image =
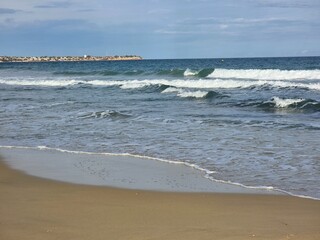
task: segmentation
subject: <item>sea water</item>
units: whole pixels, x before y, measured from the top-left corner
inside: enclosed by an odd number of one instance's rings
[[[100,62],[0,63],[0,146],[46,147],[76,151],[103,153],[127,153],[185,163],[205,170],[209,178],[254,187],[269,187],[283,190],[292,194],[320,198],[320,57],[292,58],[197,59]]]

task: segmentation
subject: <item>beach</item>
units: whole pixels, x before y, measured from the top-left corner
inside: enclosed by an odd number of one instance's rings
[[[320,191],[318,138],[320,127],[320,78],[319,57],[283,58],[188,59],[175,59],[128,61],[108,61],[0,63],[0,130],[0,157],[0,240],[101,239],[202,239],[299,239],[303,240],[320,239]]]
[[[2,0],[0,7],[0,156],[0,240],[224,240],[320,240],[320,40],[319,21],[320,0],[218,1],[164,1],[152,0],[130,1]]]
[[[119,189],[108,187],[82,185],[54,181],[27,175],[19,171],[11,169],[1,160],[0,165],[0,238],[8,240],[30,239],[34,240],[43,239],[204,239],[320,239],[320,233],[320,201],[280,195],[225,194],[203,193],[185,193],[163,192]]]

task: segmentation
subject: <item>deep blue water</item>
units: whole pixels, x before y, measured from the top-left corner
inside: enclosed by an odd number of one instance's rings
[[[0,145],[27,146],[45,146],[57,148],[95,152],[130,153],[192,163],[214,172],[210,177],[252,186],[270,186],[297,194],[320,198],[320,137],[320,57],[295,58],[203,59],[126,61],[114,62],[65,62],[43,63],[0,63]]]

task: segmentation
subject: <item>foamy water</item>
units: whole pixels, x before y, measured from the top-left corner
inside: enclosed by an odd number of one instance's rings
[[[7,79],[5,80],[0,80],[0,84],[15,86],[28,86],[51,87],[63,87],[81,85],[86,85],[106,87],[118,86],[123,89],[129,89],[142,88],[157,85],[166,85],[178,88],[188,88],[209,89],[242,88],[263,87],[263,86],[287,88],[304,88],[312,90],[320,90],[320,86],[319,81],[306,83],[293,81],[286,81],[262,80],[258,79],[252,80],[236,80],[210,79],[190,80],[180,79],[176,80],[156,79],[128,80],[130,81],[122,80],[113,81],[95,80],[83,80],[67,79],[69,78],[59,80],[55,79],[47,80],[38,79],[34,80],[35,79],[24,80],[26,79],[16,80]]]
[[[224,78],[231,79],[229,78],[239,79],[248,79],[269,80],[279,80],[283,81],[292,80],[319,80],[320,74],[320,70],[316,69],[317,70],[290,70],[270,69],[214,69],[216,70],[207,77],[214,78]]]

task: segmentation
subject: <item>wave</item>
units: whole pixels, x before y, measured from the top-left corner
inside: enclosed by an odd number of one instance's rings
[[[209,78],[232,79],[246,79],[267,80],[320,80],[320,70],[290,70],[268,69],[215,69],[212,73],[208,75]]]
[[[113,70],[91,71],[59,71],[53,72],[54,75],[71,76],[106,76],[113,76],[120,75],[131,76],[142,75],[149,76],[156,75],[172,77],[193,77],[204,78],[213,73],[214,69],[215,68],[207,68],[192,70],[188,68],[186,69],[180,69],[176,68],[178,69],[160,69],[152,71],[136,70],[124,71],[118,70]]]
[[[117,86],[123,89],[130,89],[141,88],[153,85],[165,85],[180,88],[207,89],[221,89],[244,88],[269,87],[272,88],[298,88],[314,90],[320,90],[320,81],[310,83],[308,82],[282,81],[258,80],[213,79],[179,79],[175,80],[161,79],[128,80],[93,80],[59,79],[50,79],[46,80],[38,79],[23,79],[19,80],[15,79],[0,79],[0,84],[18,86],[51,87],[64,87],[80,85],[85,85],[107,87]]]
[[[212,68],[202,68],[194,69],[190,68],[154,69],[152,70],[148,69],[134,69],[130,70],[126,69],[110,69],[79,71],[68,70],[66,71],[58,71],[52,72],[53,76],[61,77],[66,76],[66,77],[103,76],[140,76],[153,77],[160,76],[172,78],[193,78],[200,79],[198,78],[223,79],[240,79],[281,81],[298,80],[320,80],[320,69],[306,70],[291,70],[269,69],[230,69],[216,68],[210,67]]]
[[[108,110],[104,111],[91,112],[87,113],[81,114],[76,118],[82,119],[95,118],[104,118],[119,119],[126,118],[130,117],[130,115],[122,113],[112,110]]]
[[[94,80],[83,82],[90,85],[103,86],[118,86],[124,89],[129,89],[142,88],[147,86],[156,85],[165,85],[174,87],[179,88],[207,89],[227,89],[240,88],[244,88],[267,87],[265,86],[280,88],[299,88],[315,90],[320,90],[320,83],[299,83],[293,82],[271,81],[260,81],[238,80],[210,79],[180,79],[176,80],[158,79],[148,79],[144,80],[135,80],[113,81]]]
[[[183,77],[186,70],[182,69],[167,69],[163,70],[158,70],[154,72],[152,72],[156,75],[162,76],[179,77]]]
[[[206,91],[199,91],[201,90],[195,91],[187,91],[183,89],[179,88],[176,88],[170,87],[165,90],[161,92],[164,93],[176,93],[177,95],[177,96],[185,98],[203,98],[209,93]]]
[[[172,87],[170,85],[160,84],[154,84],[156,85],[151,84],[150,85],[146,85],[142,87],[137,87],[136,89],[132,87],[131,88],[132,89],[134,89],[144,93],[152,93],[157,92],[161,93],[162,92],[168,88]],[[120,87],[123,89],[125,89],[125,87]],[[130,89],[130,88],[126,88],[129,89]]]
[[[103,70],[101,71],[59,71],[53,72],[54,75],[73,76],[94,76],[98,75],[103,76],[108,76],[125,75],[132,76],[139,75],[145,73],[144,71],[140,70],[125,71],[123,72],[119,71],[107,70]]]
[[[276,107],[281,108],[285,108],[291,106],[296,106],[300,103],[306,101],[305,99],[284,99],[277,97],[273,97],[272,100],[273,104],[274,103]]]
[[[194,70],[192,70],[188,68],[188,69],[185,70],[183,74],[184,76],[188,77],[192,76],[193,77],[195,76],[201,78],[205,78],[207,77],[214,72],[214,68],[208,68],[202,69],[198,71]]]
[[[265,109],[281,109],[286,110],[312,111],[316,112],[320,111],[320,102],[310,99],[305,99],[299,98],[293,99],[285,98],[273,97],[272,99],[261,103],[257,104],[257,106]]]
[[[80,84],[84,84],[87,82],[85,81],[78,80],[54,79],[47,80],[35,79],[28,79],[18,80],[12,79],[8,79],[6,80],[0,80],[0,84],[18,86],[30,86],[49,87],[63,87],[75,85]]]
[[[177,96],[184,98],[194,98],[201,99],[199,98],[206,99],[220,98],[224,97],[223,95],[217,92],[213,91],[200,91],[202,90],[192,91],[180,88],[169,87],[162,91],[162,93],[176,93]]]

